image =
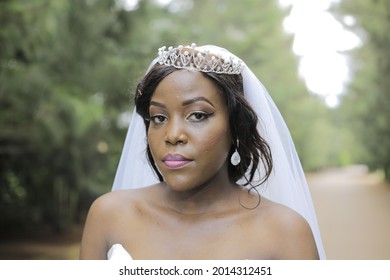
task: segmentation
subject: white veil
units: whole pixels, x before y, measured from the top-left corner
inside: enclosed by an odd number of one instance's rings
[[[250,69],[245,65],[242,73],[244,88],[244,94],[249,103],[258,115],[259,121],[258,129],[260,134],[270,146],[273,158],[273,172],[266,182],[257,189],[261,194],[271,200],[289,207],[301,214],[309,223],[315,238],[320,258],[325,260],[325,254],[315,213],[310,193],[302,167],[296,152],[295,147],[288,129],[279,111],[265,88]],[[159,182],[147,159],[146,152],[146,134],[143,120],[134,110],[130,125],[113,185],[113,190],[144,187]],[[232,57],[238,60],[238,58],[225,49],[210,45],[195,48],[201,52],[208,51],[228,59]],[[158,61],[158,57],[150,64],[150,68]]]

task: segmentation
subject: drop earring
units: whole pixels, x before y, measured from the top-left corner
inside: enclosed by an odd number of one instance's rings
[[[234,152],[231,157],[230,161],[233,166],[237,166],[241,162],[241,158],[239,154],[237,148],[238,150],[239,144],[239,140],[237,140],[237,147],[236,147]]]

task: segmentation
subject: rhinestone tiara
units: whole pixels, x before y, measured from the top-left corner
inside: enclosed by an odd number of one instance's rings
[[[210,51],[199,51],[194,43],[189,46],[168,47],[170,48],[162,47],[158,49],[158,61],[160,65],[172,66],[177,68],[195,70],[203,72],[211,72],[221,74],[241,74],[245,64],[237,58],[232,56],[227,59],[222,57],[221,55],[210,53]]]

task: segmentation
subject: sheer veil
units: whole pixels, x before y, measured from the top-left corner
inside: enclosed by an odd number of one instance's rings
[[[325,252],[323,246],[312,200],[305,176],[289,131],[279,111],[264,86],[250,69],[245,64],[242,73],[244,88],[244,95],[258,115],[259,119],[258,129],[260,134],[270,146],[272,152],[274,164],[273,171],[268,180],[262,185],[258,189],[261,194],[271,200],[289,207],[301,214],[309,223],[315,238],[320,258],[325,260]],[[148,162],[146,154],[146,135],[143,120],[134,110],[128,131],[113,186],[113,190],[144,187],[158,182],[157,177]],[[216,46],[208,45],[195,48],[201,52],[208,51],[220,55],[225,59],[238,58],[225,49]],[[159,62],[157,58],[151,63],[150,67]]]

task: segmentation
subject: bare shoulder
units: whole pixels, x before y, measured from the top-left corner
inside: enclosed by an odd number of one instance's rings
[[[265,235],[273,245],[274,257],[277,259],[319,259],[315,241],[309,224],[308,223],[305,218],[295,211],[285,206],[273,202],[262,197],[262,204],[258,210],[262,225],[267,229]]]
[[[285,229],[296,230],[303,229],[309,227],[309,226],[305,219],[299,214],[295,211],[290,208],[280,204],[276,203],[262,197],[261,207],[260,211],[265,215],[266,222],[273,228],[278,229]],[[282,233],[284,231],[278,231]]]
[[[92,204],[89,212],[93,214],[98,213],[101,215],[108,215],[111,217],[115,216],[116,213],[125,211],[128,212],[142,200],[144,189],[130,189],[128,190],[120,190],[107,193],[97,198]]]
[[[124,232],[130,228],[128,227],[137,227],[136,223],[138,214],[144,207],[146,194],[151,191],[147,188],[142,189],[120,190],[118,191],[110,192],[99,197],[93,202],[89,210],[85,225],[81,243],[80,256],[81,259],[105,259],[109,248],[113,243],[115,241],[121,240],[120,233]],[[130,225],[129,221],[133,222]]]
[[[88,216],[99,216],[99,223],[106,228],[112,229],[116,224],[120,223],[124,220],[132,220],[136,221],[135,217],[146,211],[152,203],[151,201],[154,197],[155,187],[148,187],[144,188],[113,191],[105,194],[96,199],[91,206]]]

